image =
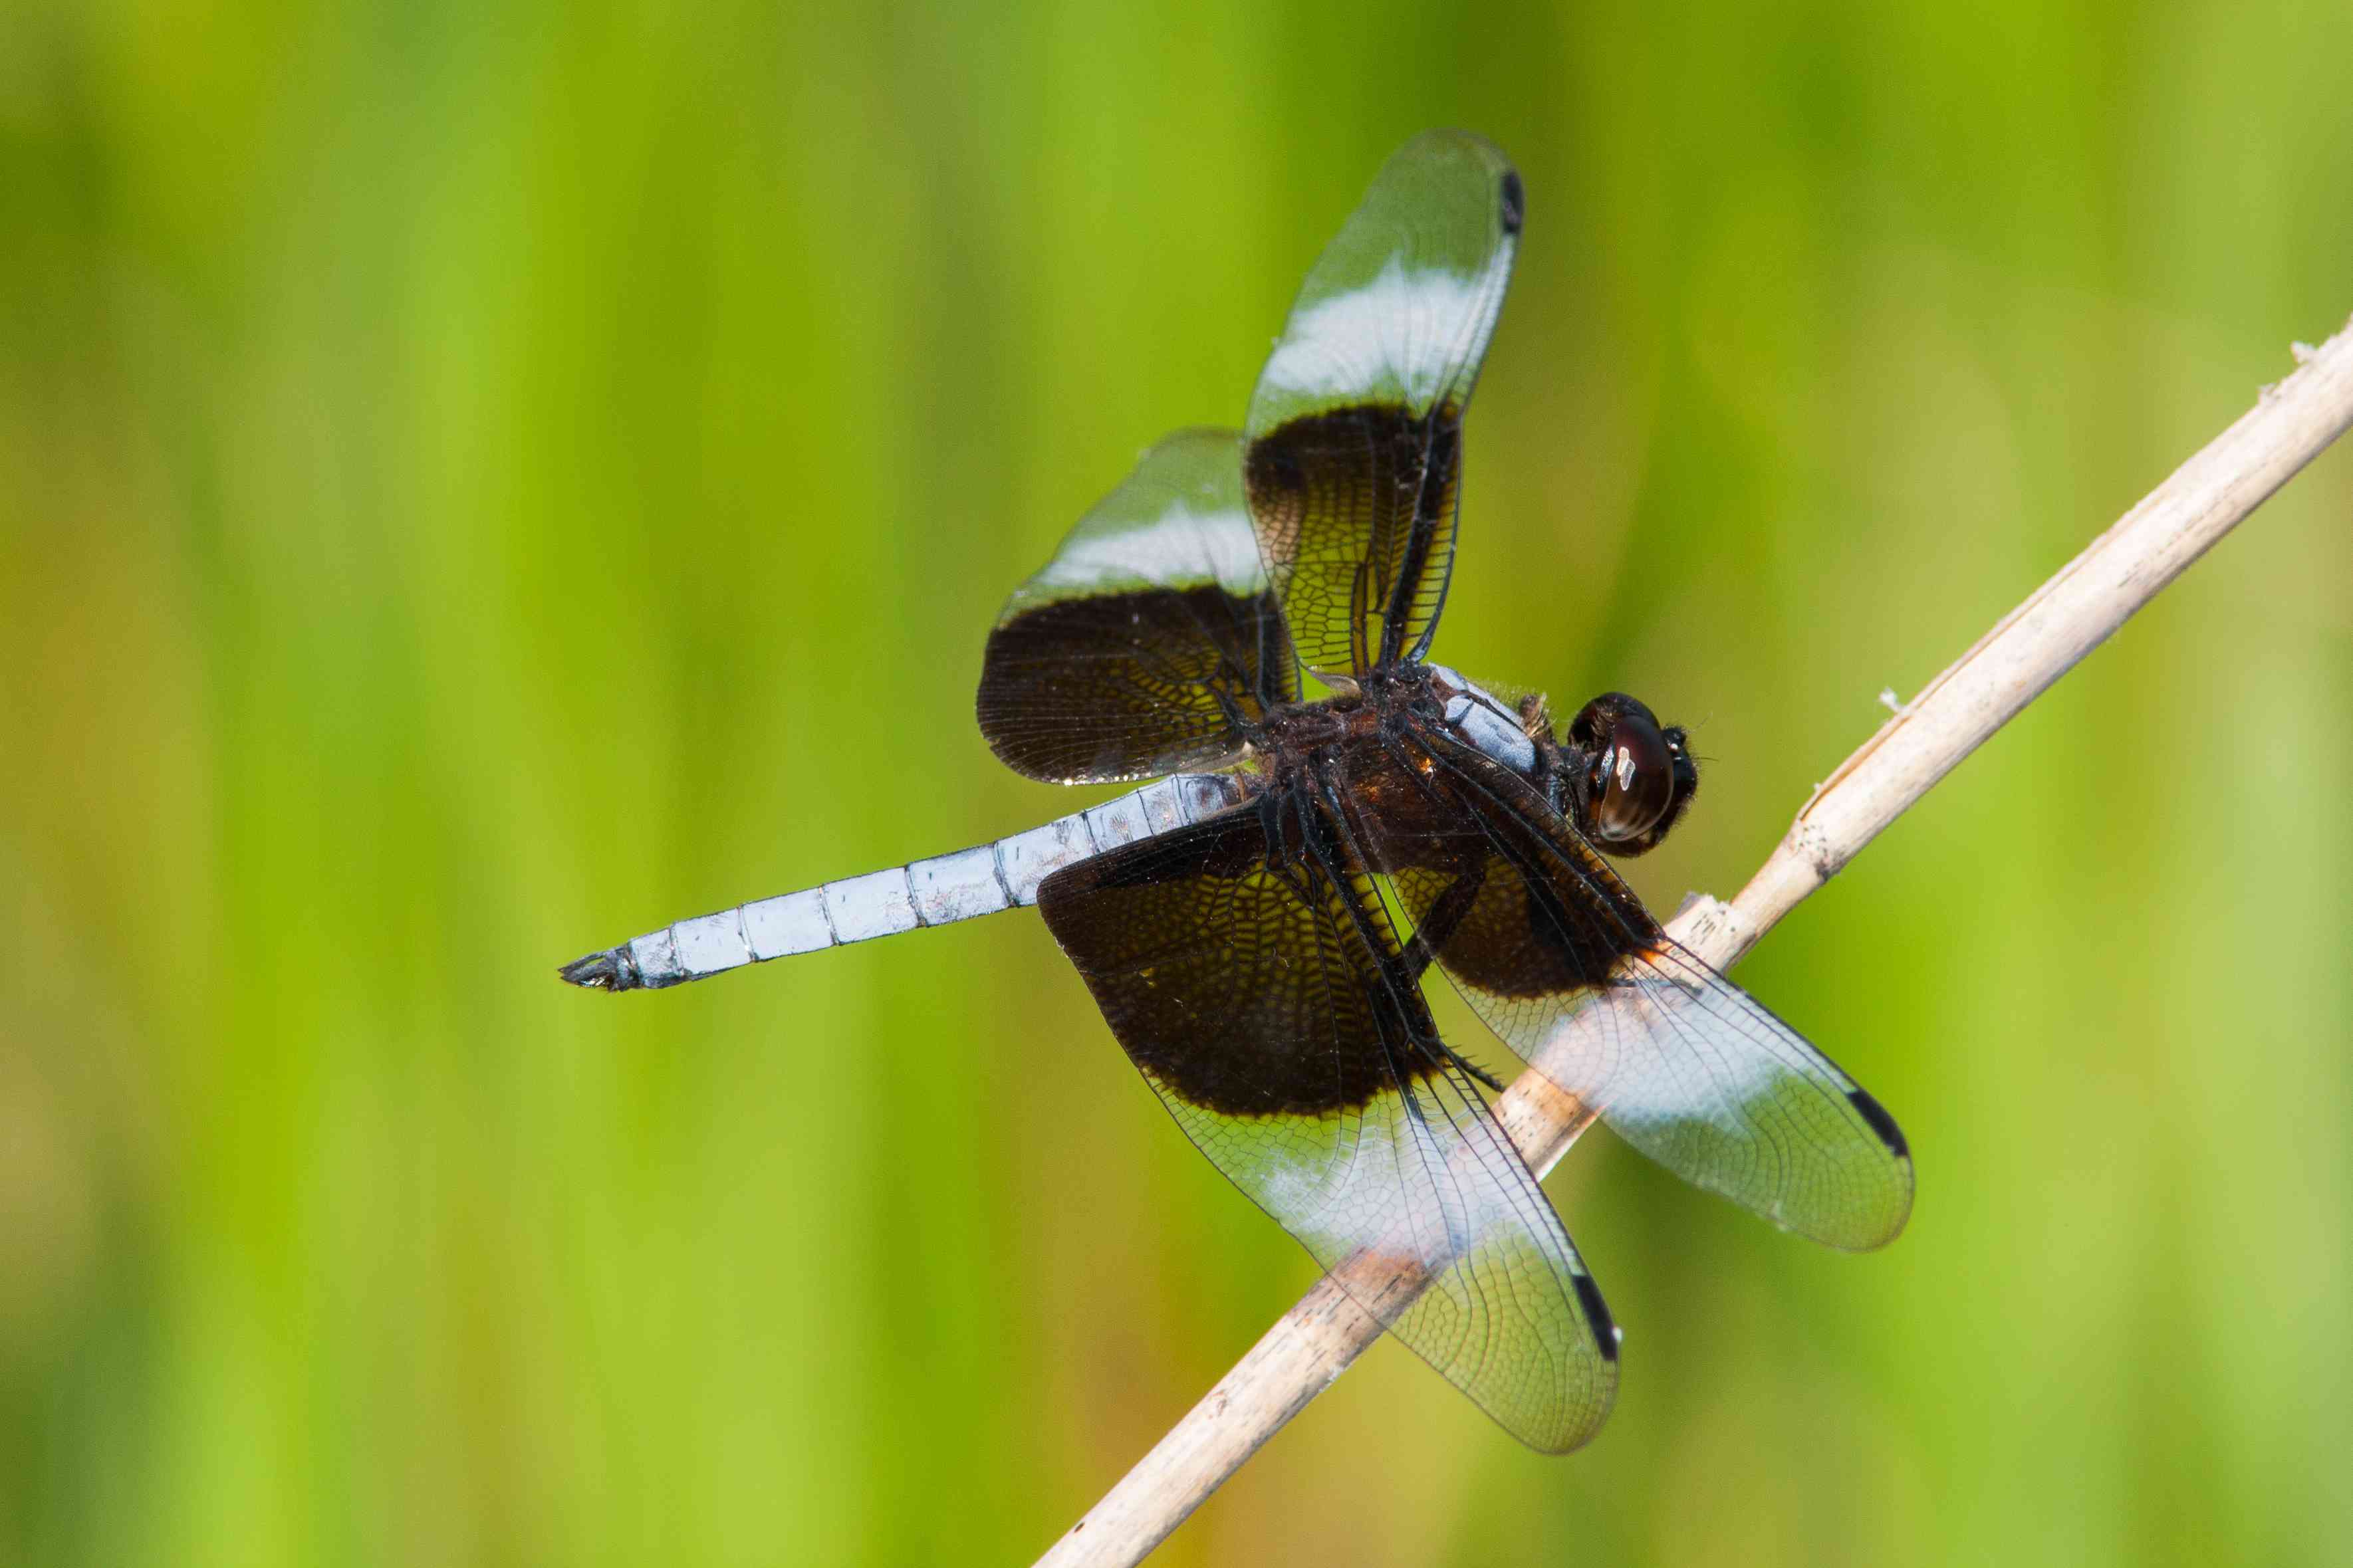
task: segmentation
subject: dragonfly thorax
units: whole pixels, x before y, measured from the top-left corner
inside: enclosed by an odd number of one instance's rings
[[[1457,738],[1522,775],[1541,782],[1548,773],[1553,747],[1542,697],[1532,697],[1520,704],[1511,704],[1448,667],[1430,665],[1431,696],[1440,704],[1441,721]]]

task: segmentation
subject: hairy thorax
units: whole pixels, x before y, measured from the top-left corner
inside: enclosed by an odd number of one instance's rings
[[[1445,666],[1412,663],[1376,670],[1363,684],[1320,700],[1276,705],[1247,734],[1252,751],[1270,775],[1282,775],[1319,752],[1372,742],[1412,727],[1439,729],[1531,779],[1543,772],[1541,735],[1532,734],[1531,714],[1543,714],[1541,697],[1508,703]]]
[[[1543,787],[1556,758],[1539,699],[1513,707],[1444,666],[1408,663],[1377,669],[1362,684],[1317,701],[1286,704],[1270,710],[1248,738],[1259,769],[1255,789],[1342,794],[1395,827],[1407,828],[1437,805],[1426,778],[1426,749],[1410,742],[1414,734],[1441,734],[1481,752]]]

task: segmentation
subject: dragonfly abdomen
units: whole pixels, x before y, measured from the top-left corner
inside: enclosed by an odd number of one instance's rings
[[[571,984],[614,992],[664,988],[761,962],[1033,905],[1044,878],[1061,868],[1125,844],[1191,824],[1239,802],[1245,790],[1240,774],[1178,774],[1023,833],[970,848],[748,903],[675,923],[562,966],[560,975]]]

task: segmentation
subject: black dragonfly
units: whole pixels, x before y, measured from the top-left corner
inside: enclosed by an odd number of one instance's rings
[[[1244,431],[1187,431],[1155,446],[1007,604],[985,652],[977,720],[996,754],[1028,777],[1065,784],[1157,780],[1113,801],[1005,840],[682,921],[565,966],[566,980],[615,990],[662,987],[766,959],[1035,903],[1135,1064],[1198,1146],[1397,1335],[1526,1444],[1562,1452],[1591,1436],[1614,1399],[1619,1338],[1599,1289],[1482,1093],[1503,1086],[1440,1037],[1421,986],[1434,966],[1505,1043],[1642,1152],[1683,1177],[1832,1247],[1875,1248],[1900,1232],[1911,1206],[1912,1168],[1904,1137],[1883,1108],[1797,1033],[1669,937],[1609,864],[1653,848],[1683,816],[1699,781],[1683,733],[1625,694],[1600,695],[1558,727],[1541,695],[1503,696],[1429,658],[1454,559],[1464,412],[1503,301],[1524,222],[1522,180],[1490,142],[1453,131],[1423,134],[1393,156],[1305,280],[1252,396]],[[1351,1282],[1367,1254],[1428,1282],[1408,1301]]]

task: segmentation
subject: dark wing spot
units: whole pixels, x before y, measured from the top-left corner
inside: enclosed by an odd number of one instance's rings
[[[1245,488],[1262,554],[1272,571],[1300,658],[1313,668],[1350,669],[1361,649],[1369,661],[1390,659],[1437,615],[1451,552],[1460,456],[1459,405],[1450,400],[1420,413],[1401,402],[1347,405],[1293,418],[1249,443],[1244,462]],[[1378,619],[1378,660],[1370,623]]]
[[[1026,776],[1051,781],[1124,779],[1224,765],[1238,758],[1241,742],[1218,697],[1222,692],[1249,712],[1260,693],[1281,687],[1289,671],[1265,668],[1278,654],[1264,628],[1281,616],[1271,595],[1238,595],[1213,583],[1193,587],[1154,585],[1047,600],[1016,611],[990,634],[975,709],[982,732],[997,757]]]
[[[1908,1145],[1905,1136],[1890,1114],[1869,1093],[1858,1088],[1847,1091],[1847,1098],[1893,1154],[1899,1158],[1908,1159]]]
[[[1501,179],[1501,224],[1504,234],[1516,236],[1521,232],[1525,211],[1525,195],[1523,183],[1517,170],[1507,170]]]
[[[1275,802],[1262,796],[1260,805],[1124,846],[1056,871],[1039,886],[1039,908],[1050,932],[1078,969],[1123,1047],[1165,1096],[1207,1113],[1236,1120],[1315,1117],[1365,1107],[1397,1091],[1398,1068],[1419,1079],[1440,1070],[1435,1058],[1391,1065],[1407,1042],[1436,1037],[1419,992],[1391,986],[1346,900],[1370,898],[1369,889],[1335,883],[1279,825]]]
[[[1589,1274],[1577,1273],[1571,1276],[1579,1301],[1596,1342],[1605,1360],[1615,1363],[1619,1355],[1619,1336],[1614,1321],[1597,1285]]]

